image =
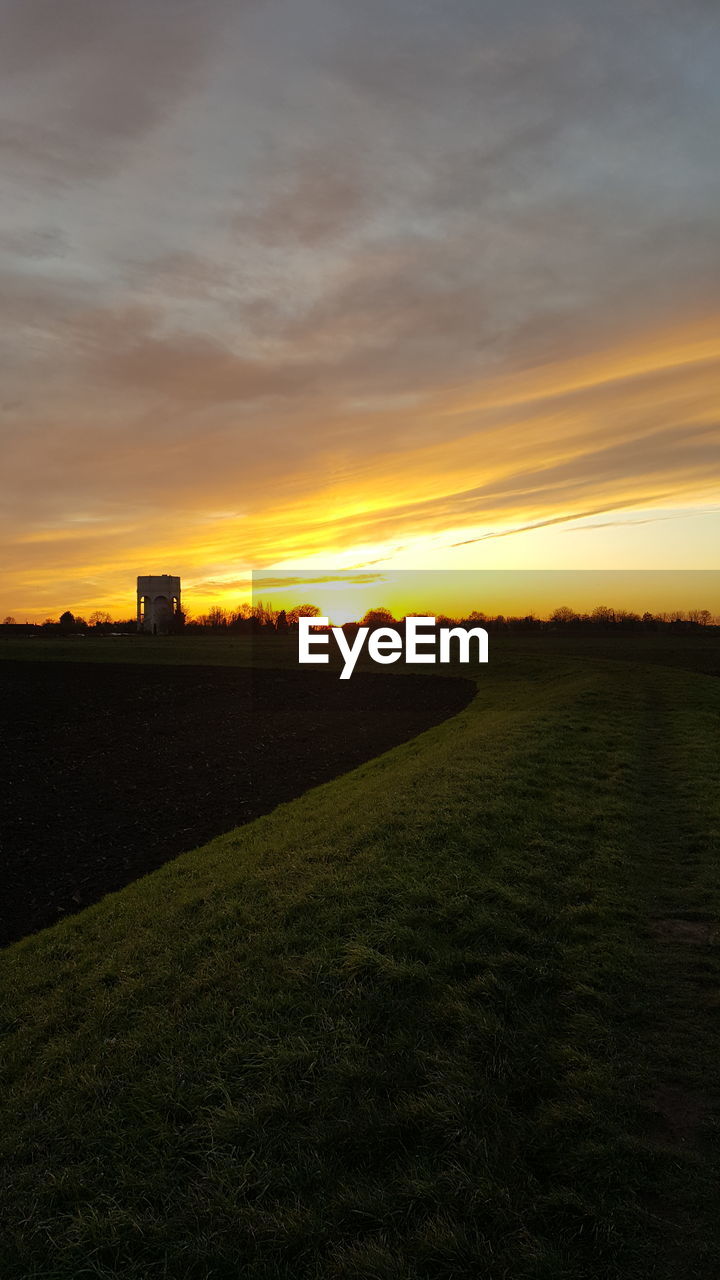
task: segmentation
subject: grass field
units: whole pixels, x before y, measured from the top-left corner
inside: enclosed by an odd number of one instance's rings
[[[45,637],[13,639],[0,636],[0,660],[124,662],[193,665],[231,665],[267,667],[297,667],[297,640],[294,636],[262,638],[258,641],[246,636],[196,635],[179,637],[155,637],[144,635],[116,637],[89,636],[65,638]],[[507,660],[559,657],[623,660],[680,667],[720,676],[720,629],[708,628],[685,635],[670,632],[580,635],[571,631],[536,633],[491,633],[490,654],[493,669]],[[363,652],[358,662],[356,670],[379,670]],[[402,662],[381,670],[396,672],[403,669]],[[444,668],[437,666],[436,674],[444,674]],[[331,669],[340,669],[336,659]]]
[[[396,1280],[672,1280],[720,1274],[716,1189],[720,1172],[720,974],[719,761],[720,663],[716,638],[630,638],[615,648],[513,640],[493,651],[470,706],[450,721],[155,872],[94,907],[0,954],[3,1084],[0,1155],[3,1280],[121,1277],[131,1280]],[[203,662],[193,640],[154,648],[166,660]]]

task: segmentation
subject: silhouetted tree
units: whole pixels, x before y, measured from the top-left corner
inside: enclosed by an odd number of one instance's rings
[[[244,602],[230,614],[229,625],[230,629],[237,632],[243,632],[250,630],[250,620],[252,612],[251,604]]]
[[[578,617],[577,613],[567,606],[561,606],[553,611],[551,618],[552,622],[563,625],[567,625],[578,621]]]
[[[368,610],[360,621],[360,626],[366,626],[372,629],[388,626],[395,626],[396,620],[390,610],[384,607],[380,607]]]
[[[310,604],[301,604],[296,606],[287,612],[287,618],[289,625],[296,626],[298,618],[302,616],[309,617],[316,617],[320,616],[320,610],[317,606]]]

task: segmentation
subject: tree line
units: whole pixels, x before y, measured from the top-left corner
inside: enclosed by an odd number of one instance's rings
[[[477,609],[459,617],[437,614],[430,608],[418,608],[409,616],[436,616],[437,626],[482,627],[489,631],[567,631],[596,630],[629,631],[694,630],[720,624],[720,620],[708,608],[641,613],[600,604],[588,612],[579,612],[566,605],[555,608],[545,619],[534,615],[490,615]],[[183,612],[174,621],[174,630],[190,634],[208,634],[283,635],[296,630],[300,616],[317,617],[322,613],[316,605],[305,603],[296,605],[289,609],[276,609],[259,601],[253,604],[243,603],[233,610],[214,605],[206,613],[195,616]],[[0,625],[0,633],[24,632],[69,635],[106,634],[132,634],[137,632],[136,617],[115,620],[106,611],[96,610],[86,619],[66,609],[58,619],[48,618],[41,624],[19,623],[9,614]],[[397,617],[387,607],[379,606],[369,610],[358,620],[344,624],[344,629],[351,632],[362,625],[374,629],[385,626],[402,627],[407,614]]]
[[[380,606],[369,610],[358,620],[345,623],[344,630],[352,630],[364,625],[373,629],[385,626],[402,627],[407,616],[435,616],[437,626],[484,627],[489,631],[516,630],[605,629],[637,630],[690,629],[718,625],[720,621],[707,609],[675,610],[657,613],[647,611],[642,614],[625,609],[601,605],[583,614],[563,604],[544,618],[533,615],[492,615],[476,609],[457,617],[437,613],[430,607],[420,607],[398,617],[390,609]],[[253,605],[245,604],[236,610],[228,610],[216,605],[206,614],[186,619],[185,630],[221,633],[268,633],[283,634],[296,629],[299,616],[318,617],[322,611],[314,604],[300,604],[288,610],[276,610],[260,601]]]

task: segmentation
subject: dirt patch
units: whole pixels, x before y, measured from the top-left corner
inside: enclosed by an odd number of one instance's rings
[[[324,673],[289,671],[251,671],[240,668],[10,661],[0,663],[0,775],[3,781],[0,847],[3,887],[0,910],[0,943],[17,939],[86,906],[178,855],[352,768],[462,710],[474,693],[474,685],[466,680],[423,675],[357,674],[346,683]]]
[[[665,942],[694,945],[716,945],[720,940],[720,925],[715,922],[709,922],[676,918],[654,919],[650,926],[653,933],[658,939]]]

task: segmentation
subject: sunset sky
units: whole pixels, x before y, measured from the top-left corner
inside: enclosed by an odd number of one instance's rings
[[[130,617],[137,573],[179,573],[191,612],[248,598],[249,571],[432,569],[717,569],[720,565],[719,296],[720,230],[720,9],[712,0],[108,0],[0,0],[2,396],[0,614],[24,620],[104,609]]]

